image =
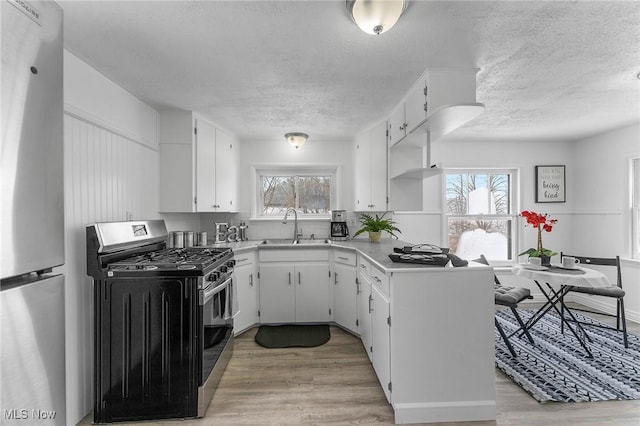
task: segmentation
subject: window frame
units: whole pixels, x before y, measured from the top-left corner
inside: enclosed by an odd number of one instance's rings
[[[252,165],[253,177],[253,189],[254,193],[252,205],[252,219],[265,220],[281,220],[283,215],[267,214],[263,214],[264,208],[263,203],[264,199],[262,191],[262,184],[261,180],[263,176],[331,176],[329,212],[325,214],[303,213],[298,211],[298,220],[331,219],[331,210],[338,209],[341,190],[341,166],[335,165]]]
[[[630,185],[629,189],[630,201],[630,215],[631,237],[630,246],[631,244],[631,259],[640,260],[640,157],[633,157],[630,162]]]
[[[503,267],[514,266],[518,261],[518,255],[520,234],[518,225],[519,211],[519,198],[520,170],[517,168],[493,167],[485,167],[481,168],[475,167],[452,167],[444,169],[442,182],[443,220],[443,240],[448,246],[449,238],[449,220],[457,218],[464,220],[472,220],[476,219],[487,220],[511,220],[511,247],[510,252],[511,260],[503,260],[489,259],[492,266]],[[505,174],[510,176],[509,190],[510,214],[485,214],[463,215],[449,215],[447,203],[447,176],[457,174],[482,174],[486,175],[491,174]]]

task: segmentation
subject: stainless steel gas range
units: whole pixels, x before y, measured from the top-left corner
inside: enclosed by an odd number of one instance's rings
[[[95,385],[94,423],[108,423],[121,421],[199,417],[203,416],[232,353],[233,341],[233,320],[235,300],[232,275],[234,265],[233,252],[228,248],[195,247],[175,249],[167,248],[168,234],[163,220],[98,223],[87,227],[87,274],[94,278]]]

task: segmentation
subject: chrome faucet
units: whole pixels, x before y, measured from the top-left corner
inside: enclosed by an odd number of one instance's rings
[[[294,233],[293,242],[297,242],[300,236],[301,238],[302,234],[303,233],[298,233],[298,219],[297,212],[298,211],[293,208],[288,208],[283,219],[283,224],[286,224],[288,219],[288,215],[290,211],[293,211],[294,215]]]

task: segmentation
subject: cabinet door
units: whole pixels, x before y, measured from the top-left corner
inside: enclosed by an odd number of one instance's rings
[[[260,269],[259,291],[260,319],[260,323],[291,323],[295,321],[294,269],[293,264],[261,264]]]
[[[333,289],[333,309],[334,321],[341,326],[357,334],[357,322],[358,314],[357,312],[356,275],[355,267],[341,264],[334,264]]]
[[[393,110],[389,119],[389,144],[390,146],[396,143],[406,135],[405,126],[405,106],[404,102],[399,105]]]
[[[386,397],[389,402],[391,402],[390,397],[389,383],[391,382],[390,373],[390,328],[389,324],[390,312],[390,306],[389,301],[378,287],[373,285],[371,289],[372,307],[371,319],[372,341],[373,348],[372,355],[372,363]]]
[[[234,285],[236,289],[239,310],[234,318],[234,330],[236,334],[245,330],[258,322],[258,314],[257,280],[255,278],[255,263],[251,263],[238,266],[234,269]]]
[[[237,172],[237,148],[232,137],[228,134],[220,129],[216,129],[216,150],[215,173],[216,196],[215,205],[215,210],[225,212],[233,212],[237,211],[237,183],[238,179]]]
[[[358,287],[358,331],[365,350],[370,360],[372,357],[371,351],[372,347],[371,330],[371,312],[370,308],[371,298],[371,283],[366,274],[362,272],[358,272],[358,278],[359,282]]]
[[[295,322],[326,322],[330,320],[330,313],[329,270],[328,263],[316,263],[304,264],[300,263],[295,265]]]
[[[382,122],[374,127],[371,132],[371,167],[370,186],[371,190],[370,201],[370,211],[387,211],[387,147],[386,122]]]
[[[411,89],[406,99],[405,106],[405,115],[407,126],[407,132],[410,132],[414,130],[418,124],[422,123],[426,118],[425,103],[426,105],[427,100],[425,92],[426,83],[424,79],[422,79],[417,81]]]
[[[365,211],[369,209],[370,202],[371,174],[371,129],[358,134],[355,141],[354,182],[354,198],[355,200],[354,211]]]
[[[195,137],[196,143],[195,159],[196,167],[195,182],[196,180],[196,194],[197,198],[196,207],[196,212],[210,212],[215,211],[216,200],[215,187],[215,149],[216,129],[209,123],[203,120],[196,119],[196,123],[197,133]]]
[[[181,280],[173,278],[140,278],[132,284],[131,280],[115,280],[107,283],[108,288],[107,299],[102,310],[101,327],[101,386],[105,387],[99,391],[105,408],[106,417],[104,421],[109,423],[124,419],[160,417],[187,417],[196,414],[187,412],[189,397],[192,392],[190,385],[195,379],[189,365],[190,355],[194,350],[190,313],[195,305],[191,296],[190,287]]]

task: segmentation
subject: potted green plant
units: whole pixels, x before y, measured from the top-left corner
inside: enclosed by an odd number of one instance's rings
[[[354,233],[354,238],[364,232],[368,232],[370,241],[380,241],[382,231],[389,233],[392,236],[398,238],[394,233],[394,231],[400,233],[402,232],[395,226],[395,222],[390,219],[385,219],[386,212],[381,216],[375,215],[375,219],[373,216],[366,214],[362,214],[360,218],[361,228]]]

